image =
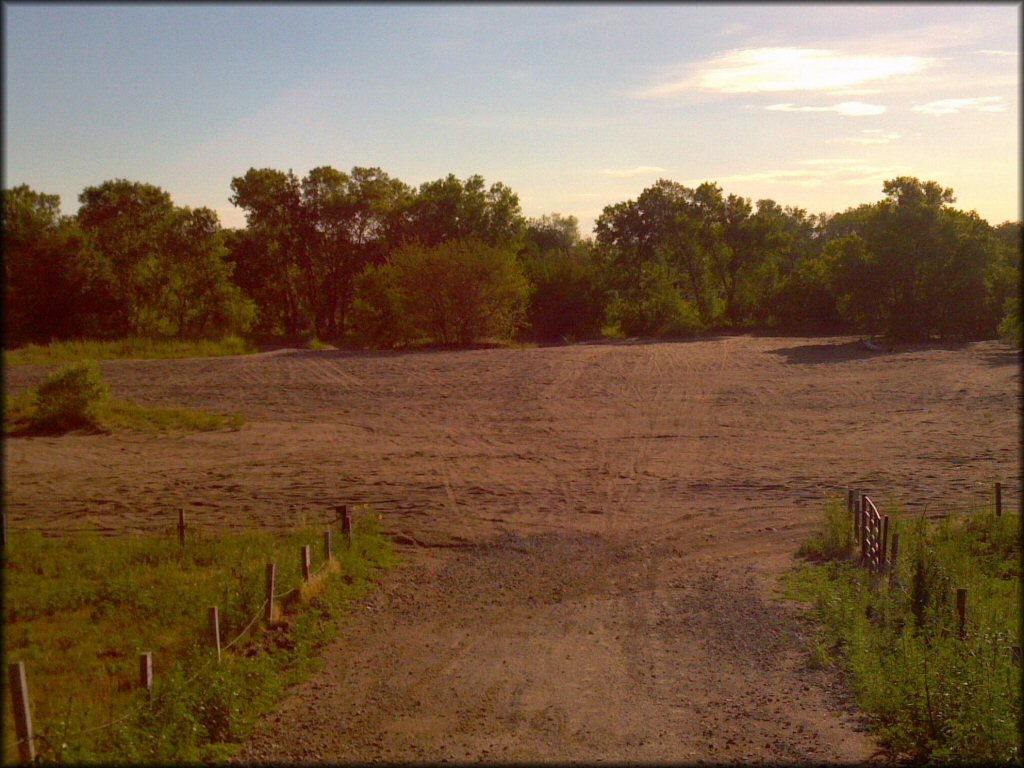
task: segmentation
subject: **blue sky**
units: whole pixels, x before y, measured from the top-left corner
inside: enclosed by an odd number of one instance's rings
[[[252,167],[292,168],[301,176],[315,166],[377,166],[413,186],[452,173],[504,182],[518,193],[525,215],[576,214],[586,235],[603,207],[635,196],[661,176],[691,185],[717,180],[726,192],[829,212],[880,199],[883,179],[913,174],[954,188],[958,207],[976,210],[992,223],[1020,218],[1020,4],[828,4],[486,5],[326,4],[302,5],[58,5],[4,4],[5,188],[21,183],[61,197],[65,212],[73,213],[82,188],[118,177],[158,184],[180,205],[212,207],[226,226],[243,226],[245,217],[229,203],[230,180]]]

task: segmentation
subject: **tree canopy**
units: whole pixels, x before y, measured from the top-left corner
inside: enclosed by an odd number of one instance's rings
[[[152,184],[116,178],[82,190],[76,215],[62,215],[59,198],[22,185],[3,191],[7,344],[81,337],[162,336],[198,337],[251,332],[263,337],[331,339],[388,346],[430,339],[442,344],[472,343],[488,336],[554,340],[591,338],[604,333],[681,337],[712,329],[749,328],[882,334],[900,341],[988,338],[1000,333],[1020,338],[1021,222],[990,224],[975,213],[956,209],[953,190],[906,175],[884,182],[881,199],[829,215],[726,193],[711,180],[693,188],[662,178],[631,199],[608,204],[596,220],[593,239],[581,235],[576,218],[553,213],[526,219],[517,195],[503,183],[450,175],[412,187],[376,167],[354,167],[346,172],[322,164],[300,178],[291,171],[255,167],[230,180],[231,202],[245,213],[246,227],[224,231],[212,209],[176,206],[167,192]]]

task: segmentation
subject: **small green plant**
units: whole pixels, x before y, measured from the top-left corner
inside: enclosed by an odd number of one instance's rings
[[[316,337],[311,337],[307,343],[307,349],[314,351],[325,351],[338,349],[334,346],[320,340]]]
[[[850,554],[852,543],[852,522],[845,506],[838,499],[828,498],[826,502],[823,524],[811,539],[802,543],[797,551],[798,556],[814,560],[833,560],[846,557]]]

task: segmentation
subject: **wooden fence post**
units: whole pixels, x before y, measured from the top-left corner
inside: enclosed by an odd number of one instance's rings
[[[859,543],[859,531],[860,521],[859,506],[857,498],[857,492],[852,489],[848,489],[847,501],[848,505],[848,510],[852,517],[854,534],[853,541],[855,548]]]
[[[211,642],[216,651],[218,663],[221,661],[221,650],[218,609],[215,605],[209,608],[209,618],[211,638]]]
[[[867,559],[868,553],[868,523],[867,519],[865,497],[861,494],[858,499],[858,504],[860,519],[861,565],[863,565]]]
[[[329,529],[324,531],[324,551],[325,561],[330,561],[333,557],[332,533]]]
[[[268,623],[272,622],[274,613],[275,567],[273,563],[266,564],[266,609],[265,618]]]
[[[899,534],[894,532],[892,538],[892,543],[890,563],[890,572],[895,571],[899,549]]]
[[[309,582],[311,573],[310,570],[310,546],[303,546],[300,550],[300,558],[303,582]]]
[[[995,482],[995,508],[997,516],[1001,516],[1002,507],[1001,490],[1001,482]]]
[[[957,609],[959,620],[959,629],[960,639],[964,640],[966,636],[966,629],[965,622],[966,616],[967,590],[962,588],[958,588],[956,596]]]
[[[152,675],[152,652],[140,653],[139,660],[139,683],[140,687],[146,689],[149,694],[152,695],[152,686],[153,682]]]
[[[0,529],[0,536],[2,536],[2,539],[0,539],[0,544],[5,550],[7,543],[7,531],[6,510],[0,510],[0,517],[2,517],[2,529]]]
[[[352,530],[351,519],[348,508],[348,505],[342,505],[341,510],[342,532],[346,539],[347,546],[351,549],[352,545]]]
[[[33,762],[36,758],[29,704],[28,685],[23,661],[8,664],[9,681],[11,692],[14,719],[18,745],[19,757],[22,762]]]
[[[883,519],[881,541],[878,569],[880,573],[887,565],[887,556],[890,518],[886,514]]]
[[[185,532],[186,528],[185,523],[185,513],[183,508],[179,508],[178,513],[178,533],[179,545],[183,548],[185,544]]]

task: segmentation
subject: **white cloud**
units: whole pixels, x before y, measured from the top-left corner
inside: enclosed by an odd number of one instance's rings
[[[832,112],[845,116],[875,116],[886,112],[886,107],[857,101],[848,101],[829,106],[798,106],[792,103],[782,103],[766,106],[765,109],[770,111],[791,112]]]
[[[833,139],[833,141],[843,143],[850,143],[862,145],[870,145],[885,144],[901,138],[901,134],[883,129],[865,129],[860,131],[858,135]]]
[[[783,184],[796,187],[813,188],[838,185],[855,186],[873,186],[880,189],[884,180],[911,173],[910,167],[901,165],[874,165],[864,160],[848,158],[824,158],[798,161],[795,167],[714,177],[720,184],[749,183]],[[685,180],[686,186],[695,186],[701,182],[697,180]]]
[[[735,23],[728,25],[722,29],[721,34],[725,36],[735,36],[746,32],[750,30],[749,25],[742,23]]]
[[[835,50],[787,47],[765,47],[731,51],[696,65],[689,76],[661,83],[635,94],[641,98],[665,98],[687,91],[700,90],[724,93],[752,93],[808,91],[834,91],[896,76],[919,73],[933,63],[932,59],[907,55],[844,53]]]
[[[665,171],[664,168],[653,166],[636,166],[636,167],[624,169],[602,169],[599,174],[610,176],[619,177],[628,177],[648,174],[661,173]]]
[[[883,93],[884,89],[872,88],[849,88],[832,91],[828,91],[825,95],[832,96],[852,96],[875,95]]]
[[[1018,57],[1020,52],[1016,51],[998,50],[989,49],[982,49],[977,52],[982,54],[1000,57]]]
[[[939,116],[958,113],[966,111],[995,112],[1006,112],[1006,106],[1001,96],[994,96],[990,97],[954,98],[937,100],[920,105],[916,105],[911,108],[914,112]]]

